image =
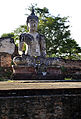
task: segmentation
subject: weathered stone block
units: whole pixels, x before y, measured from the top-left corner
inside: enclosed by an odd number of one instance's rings
[[[0,38],[0,52],[4,52],[9,54],[13,54],[15,50],[15,46],[14,42],[13,44],[14,40],[10,38]]]

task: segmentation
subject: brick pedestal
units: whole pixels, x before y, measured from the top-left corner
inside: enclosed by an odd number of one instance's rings
[[[13,64],[12,68],[13,70],[13,74],[12,79],[20,79],[18,80],[22,79],[20,80],[28,79],[32,79],[33,76],[33,79],[35,74],[36,76],[36,72],[34,67],[22,66],[14,66]]]
[[[24,80],[25,79],[51,79],[60,80],[58,79],[63,80],[63,78],[64,80],[63,75],[61,71],[60,67],[47,67],[46,75],[45,76],[43,72],[39,72],[36,68],[32,67],[30,67],[23,65],[24,66],[20,65],[22,66],[17,66],[13,65],[12,69],[13,67],[13,72],[12,79]]]

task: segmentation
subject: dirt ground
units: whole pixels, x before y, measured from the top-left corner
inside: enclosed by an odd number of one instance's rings
[[[8,90],[23,89],[60,89],[67,88],[65,89],[70,88],[81,88],[81,82],[61,82],[47,81],[22,81],[24,80],[20,81],[9,81],[11,80],[7,81],[0,82],[0,90]]]

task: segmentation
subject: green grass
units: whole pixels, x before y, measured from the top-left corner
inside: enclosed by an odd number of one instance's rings
[[[66,78],[63,80],[72,80],[72,78]]]

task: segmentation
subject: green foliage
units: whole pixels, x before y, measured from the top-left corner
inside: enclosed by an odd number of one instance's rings
[[[14,32],[14,40],[16,44],[17,46],[18,44],[20,34],[28,32],[27,30],[27,26],[25,25],[21,25],[21,26],[15,29]]]
[[[67,68],[63,66],[61,66],[61,70],[64,74],[67,70]]]
[[[4,38],[5,37],[14,38],[14,33],[12,32],[10,33],[4,33],[1,35],[1,39],[3,37]]]
[[[72,80],[72,78],[66,78],[63,80]]]
[[[43,12],[43,14],[46,14],[44,15],[41,17],[40,17],[38,29],[38,32],[44,34],[47,46],[47,54],[50,56],[54,55],[58,57],[58,56],[69,59],[78,59],[79,57],[78,58],[78,53],[80,53],[81,52],[81,48],[78,45],[75,40],[71,38],[71,34],[69,28],[71,26],[67,25],[68,21],[68,17],[64,17],[62,18],[59,16],[56,17],[49,14],[49,11],[48,14]],[[41,9],[40,12],[41,14]]]
[[[8,68],[2,67],[0,67],[0,81],[2,81],[10,79],[12,72],[12,70],[11,69],[7,67]]]

